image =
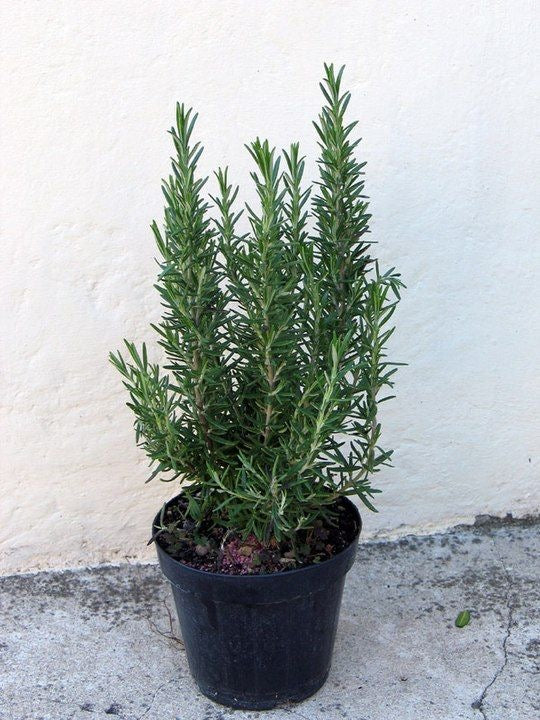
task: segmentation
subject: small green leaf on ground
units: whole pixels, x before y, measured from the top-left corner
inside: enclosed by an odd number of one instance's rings
[[[458,613],[455,622],[455,627],[462,628],[469,624],[470,620],[470,613],[467,609]]]

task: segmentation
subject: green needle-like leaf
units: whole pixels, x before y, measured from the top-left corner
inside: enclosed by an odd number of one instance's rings
[[[455,627],[462,628],[469,624],[470,620],[470,613],[467,609],[463,611],[459,612],[455,620]]]

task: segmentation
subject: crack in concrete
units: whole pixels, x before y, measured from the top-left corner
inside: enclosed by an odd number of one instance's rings
[[[281,709],[288,714],[292,715],[301,719],[302,720],[309,720],[309,718],[305,715],[301,713],[297,710],[292,708],[282,707]]]
[[[472,708],[477,710],[481,713],[484,720],[488,720],[486,712],[483,705],[488,692],[493,686],[507,666],[509,659],[507,649],[507,644],[511,634],[511,627],[513,623],[513,605],[509,604],[508,607],[508,617],[506,631],[502,644],[503,656],[503,661],[501,665],[494,674],[492,679],[485,687],[479,699],[473,702],[471,706]]]
[[[157,687],[149,704],[142,714],[136,720],[143,720],[144,717],[146,717],[152,708],[159,693],[164,687],[170,684],[176,680],[179,680],[181,676],[175,675],[175,676],[164,682]]]
[[[508,612],[505,634],[502,642],[503,660],[500,666],[495,672],[491,680],[484,688],[479,698],[471,704],[472,708],[480,712],[484,720],[488,720],[484,705],[485,700],[488,692],[494,685],[507,666],[509,661],[509,657],[507,649],[508,641],[511,635],[511,629],[513,624],[514,604],[514,600],[511,596],[512,583],[512,579],[506,566],[498,550],[493,537],[492,539],[494,548],[505,574],[507,582],[507,588],[505,598],[505,602]]]

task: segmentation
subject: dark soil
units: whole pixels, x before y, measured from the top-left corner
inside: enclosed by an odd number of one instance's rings
[[[325,521],[317,520],[313,528],[298,532],[293,543],[288,540],[277,542],[274,538],[267,544],[263,544],[252,535],[245,538],[237,534],[227,533],[226,529],[209,522],[204,522],[196,528],[194,522],[185,517],[186,506],[180,495],[167,505],[162,522],[162,528],[153,537],[170,556],[188,566],[205,571],[233,575],[265,574],[290,570],[322,562],[344,550],[355,538],[357,531],[357,520],[343,501],[338,499],[330,508],[332,515]]]

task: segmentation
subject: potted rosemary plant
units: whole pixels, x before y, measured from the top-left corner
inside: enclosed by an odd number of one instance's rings
[[[167,360],[163,369],[149,361],[145,345],[139,350],[126,340],[127,354],[110,354],[129,392],[138,443],[150,457],[153,478],[181,481],[181,493],[165,504],[153,522],[152,535],[163,572],[171,583],[191,671],[204,695],[232,707],[262,709],[305,698],[317,690],[328,676],[345,575],[354,560],[361,519],[349,496],[356,496],[371,511],[375,492],[370,477],[390,460],[391,451],[381,448],[377,406],[381,389],[391,385],[396,366],[387,360],[383,349],[392,332],[389,322],[399,299],[400,277],[393,269],[382,273],[371,253],[368,206],[364,193],[363,164],[356,159],[355,123],[344,120],[351,94],[341,91],[342,71],[328,65],[320,88],[326,100],[315,126],[320,145],[319,178],[312,189],[303,184],[304,162],[296,143],[280,157],[267,141],[256,140],[246,147],[253,159],[257,206],[237,209],[238,188],[230,182],[227,169],[216,171],[217,192],[204,199],[205,180],[196,173],[202,147],[191,139],[197,115],[178,104],[175,127],[170,130],[175,150],[170,177],[162,183],[166,204],[163,230],[153,223],[161,267],[156,286],[164,309],[162,321],[154,327]]]

